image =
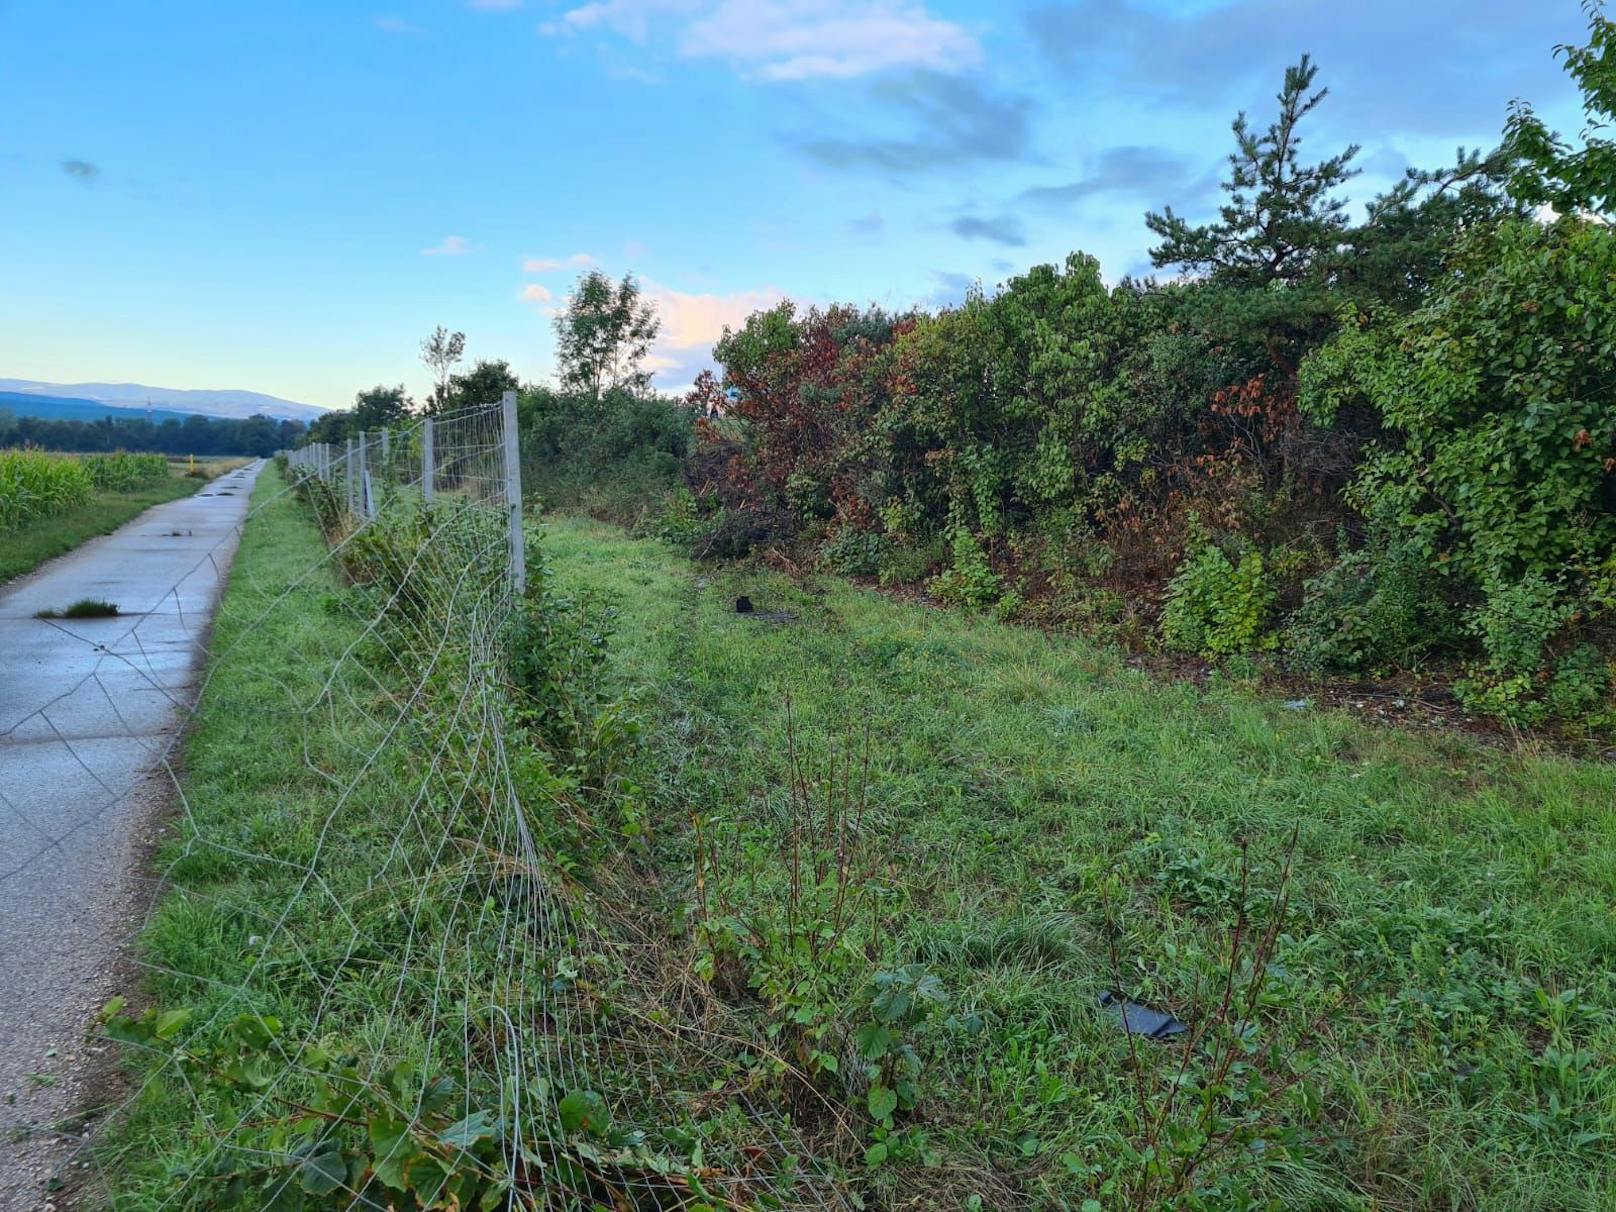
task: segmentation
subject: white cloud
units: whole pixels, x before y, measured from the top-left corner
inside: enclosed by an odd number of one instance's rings
[[[586,253],[577,253],[565,258],[545,258],[529,257],[522,262],[523,272],[536,274],[553,272],[565,269],[586,267],[593,262],[593,257]]]
[[[740,71],[769,80],[786,81],[819,77],[848,78],[894,70],[954,71],[974,65],[981,57],[977,39],[961,25],[932,16],[921,0],[596,0],[564,12],[560,19],[540,28],[551,35],[594,30],[607,30],[636,41],[646,41],[655,22],[667,17],[683,23],[674,44],[685,58],[724,58]]]
[[[372,18],[372,23],[375,28],[383,32],[396,35],[419,36],[425,32],[422,28],[396,15],[385,15]]]
[[[554,298],[553,293],[545,287],[536,283],[525,285],[520,295],[521,301],[534,302],[547,304],[552,302]]]
[[[689,14],[702,8],[701,0],[595,0],[564,12],[559,19],[540,26],[541,32],[552,35],[599,29],[607,30],[643,42],[648,35],[650,19],[661,14]]]
[[[438,245],[422,250],[422,256],[462,256],[477,251],[478,247],[466,238],[458,235],[448,235]]]
[[[721,295],[688,293],[647,282],[644,286],[644,295],[656,305],[662,328],[655,348],[663,352],[702,349],[709,347],[721,337],[725,327],[738,328],[753,312],[773,306],[786,296],[772,287]]]

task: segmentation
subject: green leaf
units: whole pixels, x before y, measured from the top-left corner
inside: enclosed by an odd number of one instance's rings
[[[375,1156],[373,1169],[377,1178],[393,1190],[406,1190],[405,1169],[414,1152],[407,1124],[386,1117],[378,1117],[369,1124],[369,1136]]]
[[[898,1096],[895,1091],[882,1085],[877,1084],[870,1087],[867,1097],[867,1103],[870,1114],[878,1121],[889,1120],[898,1105]]]
[[[866,1165],[870,1168],[876,1168],[886,1162],[888,1155],[888,1146],[884,1143],[876,1143],[867,1150],[865,1158]]]
[[[855,1041],[860,1053],[867,1059],[876,1060],[887,1054],[895,1038],[889,1028],[877,1023],[871,1023],[860,1027],[855,1034]]]
[[[492,1112],[485,1110],[472,1113],[443,1130],[439,1135],[439,1141],[449,1146],[468,1149],[478,1141],[493,1135],[495,1128],[495,1120]]]
[[[154,1033],[158,1039],[166,1040],[170,1039],[183,1029],[193,1016],[193,1010],[189,1008],[179,1008],[164,1013],[158,1017]]]
[[[600,1093],[590,1090],[574,1090],[561,1099],[558,1109],[563,1130],[568,1133],[582,1130],[596,1136],[602,1135],[610,1124],[610,1113]]]
[[[300,1186],[305,1193],[318,1196],[328,1195],[342,1185],[347,1175],[347,1163],[339,1147],[334,1147],[323,1152],[314,1153],[305,1158],[299,1169]]]
[[[269,1045],[280,1025],[277,1019],[249,1013],[245,1013],[238,1016],[232,1025],[233,1032],[240,1041],[249,1047],[261,1050]]]

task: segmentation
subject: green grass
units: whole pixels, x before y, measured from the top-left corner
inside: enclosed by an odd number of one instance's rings
[[[62,610],[46,609],[36,612],[35,618],[48,619],[75,619],[117,617],[120,611],[116,604],[103,599],[83,598],[75,601]]]
[[[272,464],[258,477],[246,526],[215,621],[205,689],[184,751],[185,807],[155,864],[173,889],[162,898],[141,938],[141,958],[154,967],[143,988],[124,991],[165,1008],[184,1006],[201,1022],[249,1010],[302,1021],[320,999],[297,949],[310,948],[317,962],[342,947],[342,911],[321,891],[299,898],[301,869],[317,851],[320,828],[339,794],[330,776],[353,766],[375,739],[367,716],[338,711],[312,740],[305,709],[363,626],[350,612],[328,608],[340,588],[322,540],[302,504],[278,493],[285,487]],[[175,1191],[172,1169],[207,1155],[214,1140],[182,1083],[159,1080],[145,1085],[142,1096],[103,1140],[102,1173],[114,1176],[120,1207],[161,1206]],[[250,979],[263,939],[289,904],[286,932],[258,981]],[[368,852],[349,866],[335,862],[339,878],[375,869]],[[334,838],[332,849],[342,856],[369,843],[361,836]]]
[[[799,584],[768,574],[696,568],[665,547],[583,519],[547,523],[545,593],[524,625],[522,675],[547,688],[492,722],[454,714],[483,658],[418,683],[418,647],[446,634],[432,616],[366,637],[379,591],[340,584],[313,523],[270,468],[264,473],[216,624],[207,685],[185,754],[185,809],[159,859],[170,886],[142,936],[146,998],[164,1012],[192,1012],[177,1039],[195,1054],[217,1045],[239,1011],[275,1016],[291,1060],[316,1039],[368,1071],[464,1081],[467,1107],[505,1107],[505,1061],[518,1057],[529,1097],[522,1145],[543,1145],[532,1124],[581,1079],[670,1166],[776,1174],[786,1150],[875,1208],[1066,1208],[1601,1209],[1611,1206],[1616,1051],[1616,769],[1545,755],[1482,748],[1462,737],[1377,730],[1335,713],[1289,712],[1230,687],[1162,684],[1087,643],[901,603],[832,579]],[[278,1074],[273,1106],[169,1074],[150,1083],[98,1150],[122,1208],[155,1208],[223,1187],[193,1174],[223,1134],[252,1165],[308,1138],[283,1118],[320,1095],[315,1077]],[[791,877],[791,841],[822,850],[825,821],[791,808],[792,746],[819,772],[827,754],[852,753],[851,789],[867,734],[869,806],[853,831],[855,920],[836,943],[819,929],[849,881]],[[1226,1021],[1197,1048],[1128,1041],[1097,1001],[1113,987],[1199,1027],[1217,1020],[1222,980],[1236,921],[1250,934],[1278,921],[1243,1022]],[[922,970],[942,983],[947,1006],[893,1027],[919,1063],[915,1106],[891,1110],[884,1087],[869,1087],[856,1047],[882,1013],[873,980]],[[1216,1127],[1239,1121],[1230,1146],[1203,1157],[1195,1088],[1211,1085]],[[566,599],[615,605],[602,688],[591,683],[602,615]],[[409,583],[431,600],[446,592],[454,562]],[[523,811],[508,819],[490,782],[507,770]],[[495,773],[471,756],[496,732],[509,762]],[[1184,1157],[1201,1158],[1186,1189],[1161,1198]],[[741,593],[790,623],[734,614]],[[400,732],[384,744],[382,724],[408,702]],[[1184,1056],[1190,1092],[1167,1107]],[[581,1060],[569,1072],[548,1067],[557,1048]],[[1204,1058],[1237,1038],[1226,1070]],[[343,1129],[362,1152],[363,1117]],[[387,527],[357,545],[385,550]]]
[[[32,520],[5,534],[0,542],[0,583],[25,574],[48,560],[72,550],[91,538],[114,531],[152,506],[188,496],[202,486],[203,480],[177,476],[127,491],[95,493],[88,502],[52,516]]]
[[[919,1106],[868,1182],[879,1207],[1120,1207],[1142,1169],[1143,1123],[1160,1113],[1180,1052],[1140,1043],[1144,1109],[1127,1041],[1095,1004],[1114,985],[1193,1024],[1214,1015],[1248,847],[1253,918],[1269,921],[1282,886],[1290,898],[1243,1055],[1216,1106],[1248,1112],[1249,1132],[1195,1175],[1206,1208],[1611,1209],[1616,1173],[1616,767],[1533,752],[1485,748],[1461,736],[1383,730],[1332,712],[1291,712],[1227,686],[1196,687],[1153,680],[1112,652],[1078,641],[902,603],[833,580],[796,584],[772,575],[696,569],[664,547],[587,520],[553,518],[545,542],[557,586],[609,599],[620,613],[609,669],[620,687],[642,687],[658,791],[657,892],[646,891],[645,913],[690,913],[693,814],[727,842],[709,883],[728,882],[743,911],[783,895],[781,790],[788,783],[787,697],[798,747],[817,755],[870,739],[868,839],[879,855],[886,900],[864,946],[878,965],[924,964],[943,981],[950,1004],[915,1033],[923,1068]],[[801,621],[773,627],[732,613],[738,593]],[[769,1018],[755,991],[735,1006],[763,1040]],[[1195,1115],[1180,1102],[1170,1120],[1193,1134]],[[1297,839],[1289,884],[1281,872],[1291,836]]]

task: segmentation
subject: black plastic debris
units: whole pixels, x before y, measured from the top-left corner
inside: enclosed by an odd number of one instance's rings
[[[749,597],[744,595],[737,598],[735,608],[736,613],[747,615],[759,622],[780,624],[795,621],[796,615],[788,611],[758,611]]]
[[[1100,995],[1099,1002],[1101,1006],[1113,1011],[1113,1018],[1126,1032],[1162,1042],[1185,1032],[1189,1028],[1173,1016],[1132,1001],[1109,990]]]

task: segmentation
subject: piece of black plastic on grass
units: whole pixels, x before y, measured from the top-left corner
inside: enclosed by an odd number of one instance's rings
[[[1159,1041],[1167,1040],[1189,1030],[1187,1025],[1168,1014],[1137,1003],[1108,990],[1102,993],[1099,999],[1100,1005],[1112,1011],[1112,1017],[1119,1027],[1130,1033]]]

